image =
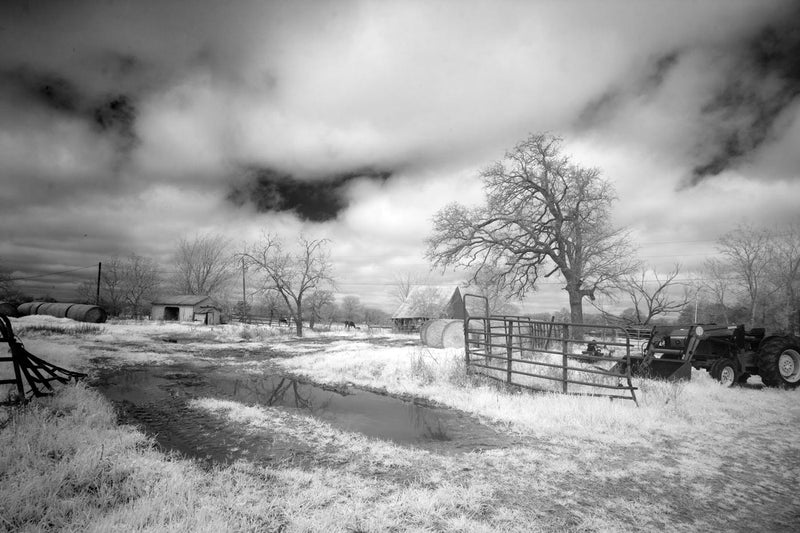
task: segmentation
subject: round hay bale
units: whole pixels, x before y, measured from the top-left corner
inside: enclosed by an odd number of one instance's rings
[[[424,345],[429,346],[433,346],[438,343],[437,338],[441,336],[441,332],[444,326],[441,321],[441,319],[433,319],[425,323],[426,327],[422,340]]]
[[[36,314],[53,316],[59,318],[66,318],[69,308],[75,304],[63,303],[45,303],[38,307]]]
[[[426,331],[428,327],[433,320],[426,320],[420,327],[420,338],[423,345],[427,344],[426,343]]]
[[[106,311],[100,307],[94,305],[74,304],[69,307],[65,317],[78,321],[93,323],[102,323],[106,322],[108,315]]]
[[[442,332],[442,344],[444,348],[463,348],[465,344],[463,324],[462,320],[454,320],[446,325]]]
[[[432,321],[426,330],[425,339],[425,344],[433,348],[444,348],[442,333],[443,334],[445,328],[451,323],[456,322],[460,322],[459,320],[449,319],[437,319]]]
[[[24,316],[33,315],[37,314],[38,307],[42,305],[45,302],[32,301],[34,302],[26,302],[21,304],[16,308],[20,316]]]
[[[10,303],[6,302],[0,302],[0,314],[10,317],[14,317],[15,318],[19,316],[18,312],[17,307]]]

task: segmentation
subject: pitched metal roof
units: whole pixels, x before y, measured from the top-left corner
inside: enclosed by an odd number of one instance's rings
[[[405,300],[399,307],[393,315],[392,319],[411,318],[438,318],[447,311],[447,307],[454,295],[455,291],[460,291],[459,286],[417,286],[412,288]]]
[[[156,299],[151,303],[154,305],[166,305],[189,306],[195,306],[204,303],[215,305],[217,304],[207,295],[171,295],[169,296],[163,296]]]

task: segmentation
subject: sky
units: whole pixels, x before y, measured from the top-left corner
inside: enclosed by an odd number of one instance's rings
[[[434,214],[452,201],[477,206],[484,198],[478,173],[531,133],[550,132],[563,138],[563,150],[579,164],[599,168],[617,190],[613,221],[632,230],[641,259],[664,273],[679,261],[688,272],[716,253],[714,241],[740,223],[776,225],[798,215],[800,177],[800,6],[789,0],[623,1],[252,1],[5,1],[0,8],[0,264],[26,293],[69,299],[80,282],[94,280],[98,262],[133,252],[156,260],[167,274],[177,240],[209,232],[225,234],[238,248],[268,232],[293,240],[298,235],[329,239],[338,295],[358,295],[363,303],[392,311],[396,276],[416,275],[437,284],[462,280],[463,273],[431,271],[424,253]],[[549,280],[527,298],[530,311],[550,311],[568,306],[562,282]]]

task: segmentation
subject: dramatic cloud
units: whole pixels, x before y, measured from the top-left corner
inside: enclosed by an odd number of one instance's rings
[[[336,266],[359,280],[339,279],[341,286],[373,302],[385,302],[385,286],[396,269],[425,270],[422,251],[432,215],[448,201],[480,202],[478,171],[530,132],[549,131],[564,136],[566,150],[582,163],[601,167],[615,183],[621,200],[616,218],[651,240],[712,239],[731,222],[714,197],[735,206],[737,218],[784,217],[797,210],[784,200],[799,192],[800,103],[798,10],[794,1],[720,0],[697,2],[346,1],[236,2],[169,0],[34,2],[11,0],[0,3],[0,226],[9,229],[0,243],[0,256],[21,276],[90,265],[110,254],[133,251],[166,263],[177,238],[200,231],[221,231],[237,242],[257,237],[265,227],[291,237],[300,231],[331,238]],[[60,290],[79,280],[80,271],[58,284]]]
[[[323,222],[335,219],[351,203],[347,193],[347,186],[355,180],[376,180],[384,183],[392,174],[387,171],[360,171],[343,174],[328,178],[311,180],[298,180],[290,175],[281,173],[274,170],[261,168],[246,171],[246,184],[233,187],[227,198],[236,205],[253,204],[258,212],[273,212],[292,211],[303,220],[314,222]]]

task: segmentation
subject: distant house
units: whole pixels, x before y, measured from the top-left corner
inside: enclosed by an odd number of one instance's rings
[[[221,307],[208,295],[176,295],[157,298],[152,304],[151,319],[156,320],[190,322],[200,322],[204,324],[219,324],[221,320]]]
[[[405,331],[410,332],[417,331],[424,322],[431,319],[444,318],[464,319],[463,297],[460,288],[456,286],[418,286],[413,288],[392,317],[394,329],[398,331]]]

